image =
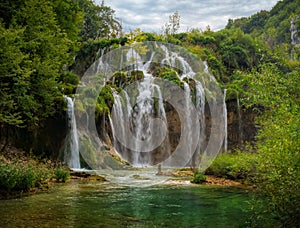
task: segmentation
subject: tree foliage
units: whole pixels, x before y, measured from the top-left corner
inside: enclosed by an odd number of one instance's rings
[[[60,0],[27,0],[9,1],[3,0],[0,6],[1,17],[0,30],[0,55],[1,59],[0,66],[1,99],[0,104],[0,124],[2,134],[4,129],[10,127],[23,127],[31,131],[36,131],[43,125],[43,121],[56,112],[57,104],[60,99],[62,92],[74,91],[74,87],[78,83],[78,79],[74,78],[74,74],[66,72],[67,67],[72,64],[75,53],[80,46],[78,42],[82,40],[93,39],[115,36],[120,30],[120,25],[114,16],[114,12],[111,8],[104,5],[104,1],[100,6],[96,5],[90,0],[68,0],[64,1]],[[69,81],[71,75],[73,77],[72,82]]]
[[[269,11],[262,11],[251,16],[247,18],[243,18],[234,20],[230,19],[226,27],[228,29],[234,28],[238,28],[242,29],[245,33],[250,34],[257,37],[259,36],[267,41],[272,44],[271,48],[276,44],[287,43],[291,43],[290,32],[290,23],[292,15],[299,15],[300,11],[300,0],[283,0],[285,1],[280,1]],[[298,25],[297,27],[298,31],[300,28]]]
[[[101,5],[95,5],[92,0],[78,0],[79,6],[83,9],[84,13],[84,21],[82,29],[80,35],[85,42],[90,39],[94,40],[102,38],[110,38],[119,36],[122,28],[120,22],[116,18],[114,14],[114,10],[109,7],[104,5],[104,1],[102,1]]]
[[[164,32],[166,36],[171,35],[173,35],[177,33],[180,27],[180,16],[178,12],[179,11],[175,11],[172,15],[169,16],[169,21],[166,23],[165,24],[163,28]]]

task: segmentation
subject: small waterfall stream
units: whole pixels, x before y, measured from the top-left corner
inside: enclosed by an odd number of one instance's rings
[[[67,102],[67,121],[69,129],[66,142],[64,155],[65,155],[64,161],[67,163],[70,168],[78,169],[82,168],[80,167],[79,146],[79,142],[75,116],[74,111],[74,103],[71,97],[65,96],[64,97]]]
[[[227,152],[228,148],[228,144],[227,146],[228,142],[227,143],[228,139],[228,135],[227,122],[227,114],[226,99],[226,91],[228,90],[224,89],[223,105],[223,112],[224,126],[224,130],[225,134],[224,139],[224,152],[228,153]]]

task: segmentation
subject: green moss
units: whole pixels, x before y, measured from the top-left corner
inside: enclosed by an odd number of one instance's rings
[[[81,162],[84,164],[86,164],[86,167],[84,168],[98,167],[98,160],[96,155],[97,151],[96,147],[95,149],[92,143],[88,137],[83,135],[84,136],[80,136],[80,141],[81,143],[80,148],[80,152],[84,159],[85,160]]]
[[[174,83],[179,86],[183,88],[183,84],[178,76],[177,72],[168,68],[164,67],[165,68],[161,68],[160,73],[159,71],[158,77],[163,78],[165,80],[167,80]]]
[[[126,77],[127,84],[130,84],[136,81],[142,80],[144,77],[144,73],[142,71],[138,70],[131,70],[133,71],[129,71],[127,74],[127,79]]]
[[[112,81],[112,84],[116,85],[118,87],[123,87],[125,85],[126,81],[126,77],[127,77],[126,73],[127,72],[119,71],[118,72],[114,74],[111,81]]]
[[[105,113],[110,113],[110,111],[114,103],[114,99],[112,90],[112,86],[110,85],[105,85],[101,90],[99,95],[97,99],[96,107],[95,108],[96,116],[99,116]]]

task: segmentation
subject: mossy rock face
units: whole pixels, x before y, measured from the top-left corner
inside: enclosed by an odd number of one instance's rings
[[[116,85],[118,87],[124,87],[125,83],[126,85],[127,76],[126,72],[120,71],[116,73],[113,76],[111,81],[109,82],[112,84]]]
[[[162,68],[160,63],[155,62],[151,62],[149,66],[149,71],[154,77],[158,77],[160,73],[161,73],[163,68]]]
[[[127,74],[127,81],[129,84],[132,83],[136,81],[142,80],[144,78],[144,74],[143,71],[137,70],[131,70],[133,71],[129,71]]]
[[[84,168],[94,168],[98,166],[98,160],[96,155],[96,151],[88,137],[85,135],[80,135],[80,152],[82,156],[81,163],[84,163],[86,167]]]
[[[166,68],[161,68],[161,70],[158,76],[159,77],[163,79],[171,82],[181,87],[182,88],[183,88],[183,84],[178,75],[176,71],[170,69],[165,67]]]
[[[119,170],[121,169],[125,169],[129,167],[129,163],[127,163],[117,156],[110,153],[105,156],[104,155],[103,163],[103,167],[106,168]]]

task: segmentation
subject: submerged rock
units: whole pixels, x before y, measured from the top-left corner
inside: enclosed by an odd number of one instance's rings
[[[107,179],[99,175],[85,172],[72,171],[70,172],[71,178],[72,179],[77,179],[86,180],[103,181],[107,181]]]

